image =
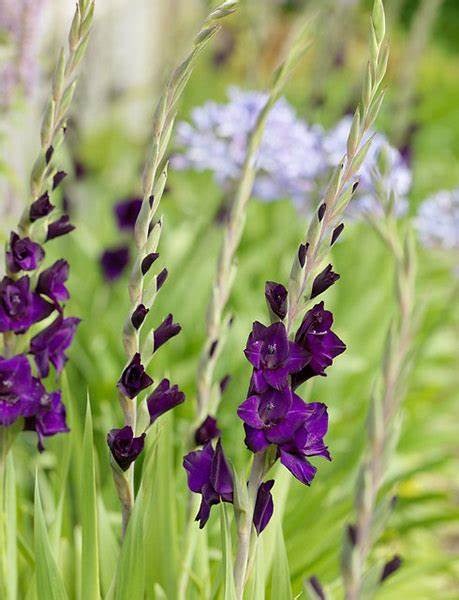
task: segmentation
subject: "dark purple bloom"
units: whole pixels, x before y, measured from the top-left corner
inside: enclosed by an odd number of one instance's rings
[[[144,367],[141,362],[141,357],[139,353],[136,353],[131,361],[125,369],[117,385],[118,389],[126,396],[132,399],[136,397],[141,391],[152,385],[153,381],[149,375],[145,371]]]
[[[38,448],[41,453],[44,449],[43,438],[53,436],[59,433],[64,433],[69,431],[66,421],[66,410],[61,398],[61,391],[56,391],[48,394],[39,380],[35,380],[36,389],[40,397],[39,406],[37,411],[33,416],[26,418],[24,430],[35,430],[38,436]]]
[[[29,218],[32,223],[39,219],[47,216],[54,210],[55,206],[50,203],[49,196],[48,192],[46,192],[32,203],[30,207],[29,214]]]
[[[295,432],[294,436],[288,441],[280,445],[279,450],[281,463],[303,484],[310,485],[316,473],[316,468],[308,461],[307,457],[318,456],[331,460],[328,450],[324,443],[323,438],[328,430],[328,415],[326,405],[319,403],[311,403],[307,405],[310,411],[309,415]]]
[[[143,323],[149,311],[143,304],[141,304],[137,306],[137,307],[134,311],[131,317],[131,322],[133,326],[137,331]]]
[[[133,431],[130,426],[126,426],[120,429],[112,429],[107,436],[107,443],[114,459],[119,466],[123,471],[127,470],[133,461],[135,461],[142,451],[144,447],[145,432],[138,437],[134,437]]]
[[[327,204],[323,203],[319,206],[318,213],[318,218],[319,222],[321,222],[325,214],[326,209],[326,205]]]
[[[188,475],[188,485],[191,491],[202,494],[202,499],[199,511],[195,519],[200,522],[200,528],[203,528],[209,518],[211,507],[222,501],[229,502],[233,502],[233,482],[231,472],[224,455],[220,439],[217,443],[215,450],[210,442],[205,445],[203,449],[191,452],[184,457],[183,465]]]
[[[265,449],[271,444],[280,444],[291,440],[296,432],[308,417],[311,412],[310,405],[306,404],[300,397],[292,393],[289,388],[280,391],[271,388],[263,394],[250,396],[238,407],[238,416],[244,421],[246,434],[246,443],[249,449],[255,452]]]
[[[114,210],[116,221],[120,230],[133,230],[142,205],[142,198],[129,198],[116,204]]]
[[[149,270],[152,264],[156,261],[159,256],[159,253],[150,253],[142,260],[141,269],[143,275],[147,275],[146,274]]]
[[[217,420],[209,414],[195,431],[195,441],[197,445],[204,445],[211,441],[211,440],[219,437],[221,433],[217,425]]]
[[[286,289],[282,284],[270,281],[265,283],[265,297],[269,307],[273,314],[280,318],[282,320],[286,317],[287,311],[287,299],[288,293]]]
[[[330,263],[322,272],[318,274],[314,280],[312,287],[312,290],[310,298],[312,299],[321,294],[325,291],[337,281],[341,276],[333,271]]]
[[[10,249],[6,254],[7,265],[10,272],[17,273],[21,271],[30,271],[35,270],[43,259],[45,255],[44,251],[40,245],[32,241],[29,237],[21,238],[15,232],[11,232],[10,239]]]
[[[258,489],[256,501],[254,509],[253,522],[258,535],[263,531],[269,522],[272,516],[274,508],[271,490],[274,484],[274,480],[270,480],[261,484]]]
[[[33,324],[47,317],[53,311],[54,307],[37,294],[30,291],[30,280],[28,276],[24,276],[15,281],[5,276],[0,283],[0,332],[11,331],[18,333],[24,332]]]
[[[164,378],[147,399],[147,405],[150,417],[150,423],[153,423],[160,416],[185,401],[185,396],[183,392],[179,390],[177,385],[170,386],[170,381]]]
[[[257,391],[264,391],[261,387],[263,380],[269,385],[280,390],[288,384],[288,376],[303,369],[309,360],[308,353],[296,343],[289,341],[284,324],[280,322],[271,325],[267,327],[255,321],[244,352],[247,358],[258,372],[253,379]]]
[[[80,321],[78,318],[64,318],[60,314],[54,322],[32,338],[30,345],[30,352],[34,357],[40,376],[43,378],[48,376],[50,363],[52,363],[59,374],[62,370],[67,360],[65,352],[71,345],[77,327]]]
[[[46,241],[48,241],[67,234],[74,230],[75,226],[70,223],[69,215],[64,215],[57,220],[49,224],[48,229]]]
[[[37,292],[46,296],[56,303],[68,300],[70,296],[65,284],[68,278],[69,272],[69,263],[63,259],[59,259],[50,267],[42,272],[39,277],[36,289]]]
[[[310,354],[310,362],[299,372],[292,374],[292,384],[294,388],[313,376],[320,375],[324,376],[326,368],[332,365],[334,358],[345,351],[346,346],[336,334],[330,330],[333,322],[333,316],[331,312],[324,309],[324,304],[322,301],[307,312],[296,334],[295,341],[305,350]]]
[[[121,246],[119,247],[111,248],[104,251],[100,259],[101,266],[104,277],[108,281],[114,281],[122,275],[129,263],[130,257],[130,252],[128,246]]]
[[[0,426],[7,426],[12,424],[17,418],[32,416],[37,410],[39,403],[29,362],[25,355],[18,355],[8,359],[0,357]]]
[[[181,330],[181,326],[178,324],[173,322],[173,315],[169,314],[159,326],[155,329],[153,333],[154,345],[154,351],[158,350],[160,347],[170,339],[178,334]]]

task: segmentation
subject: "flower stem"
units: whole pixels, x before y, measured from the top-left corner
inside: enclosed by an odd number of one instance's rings
[[[248,568],[253,529],[253,517],[258,489],[263,479],[265,472],[266,450],[255,454],[250,473],[248,483],[248,500],[247,509],[242,514],[239,519],[237,536],[238,542],[238,546],[234,568],[234,573],[236,596],[237,600],[242,600],[246,581],[248,574]]]

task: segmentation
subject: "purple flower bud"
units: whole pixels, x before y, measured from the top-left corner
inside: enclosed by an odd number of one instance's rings
[[[227,388],[231,380],[231,375],[227,374],[221,379],[219,385],[221,394],[223,394]]]
[[[307,251],[309,246],[309,242],[305,244],[301,244],[299,247],[298,252],[298,259],[301,267],[303,268],[305,264],[306,260]]]
[[[286,317],[287,311],[287,305],[288,293],[286,289],[282,284],[270,281],[265,283],[265,297],[269,307],[273,314],[280,318],[282,320]]]
[[[317,275],[313,282],[311,295],[310,298],[312,299],[321,294],[325,291],[337,281],[341,276],[333,271],[330,263],[321,273]]]
[[[342,223],[341,222],[333,231],[330,245],[332,246],[335,243],[342,232],[344,228],[344,224]]]
[[[173,317],[170,313],[159,326],[155,330],[153,333],[154,351],[158,350],[160,347],[170,339],[178,334],[181,330],[181,326],[178,324],[173,322]]]
[[[318,218],[319,222],[321,222],[325,214],[326,209],[326,205],[327,204],[323,203],[319,206],[318,213]]]
[[[66,410],[61,398],[61,391],[56,391],[48,394],[39,380],[35,380],[37,389],[40,390],[40,398],[39,407],[36,413],[31,417],[25,419],[24,430],[31,431],[36,431],[38,438],[38,449],[41,453],[44,449],[43,438],[53,436],[59,433],[64,433],[69,431],[66,421]]]
[[[357,526],[353,524],[349,524],[346,531],[350,542],[352,546],[355,546],[357,542]]]
[[[80,321],[78,318],[64,318],[60,314],[54,322],[32,338],[30,345],[30,352],[34,357],[40,376],[43,378],[48,376],[50,363],[53,364],[57,372],[60,373],[68,359],[65,352],[71,345],[77,327]]]
[[[55,206],[51,204],[49,200],[49,196],[48,192],[46,192],[32,203],[30,207],[29,214],[29,219],[32,223],[39,219],[47,216],[54,210]]]
[[[46,242],[56,238],[68,234],[76,228],[70,222],[68,215],[64,215],[57,220],[49,224]]]
[[[401,567],[402,563],[402,558],[398,555],[394,555],[392,559],[385,564],[380,578],[380,582],[382,582],[392,575]]]
[[[171,387],[169,379],[163,379],[153,392],[147,399],[147,405],[150,417],[150,424],[154,423],[158,417],[172,409],[185,401],[185,396],[183,392],[179,390],[177,384]]]
[[[115,281],[122,275],[129,263],[130,257],[130,252],[128,246],[121,246],[114,248],[108,249],[104,251],[100,259],[100,263],[104,277],[109,282]]]
[[[219,437],[221,433],[217,425],[217,421],[213,416],[208,415],[201,424],[195,431],[195,441],[197,445],[204,445],[211,441],[211,440]]]
[[[54,149],[52,145],[50,145],[47,149],[45,153],[45,158],[46,164],[49,164],[54,153]]]
[[[313,589],[316,595],[319,600],[326,600],[326,597],[323,588],[321,584],[316,576],[312,576],[309,580],[309,584]]]
[[[143,260],[141,266],[141,270],[143,275],[147,275],[146,274],[149,270],[152,264],[156,261],[159,256],[159,253],[149,253]]]
[[[42,320],[51,314],[54,309],[53,305],[47,302],[37,294],[30,291],[30,280],[28,276],[24,276],[15,281],[5,276],[0,283],[0,332],[13,331],[17,333],[21,333],[25,331],[33,324]]]
[[[191,491],[202,494],[202,499],[199,511],[196,517],[200,524],[200,528],[203,528],[209,518],[211,507],[222,501],[229,502],[233,502],[233,482],[231,472],[224,455],[220,440],[214,450],[210,442],[201,450],[191,452],[184,457],[183,465],[188,475],[188,485]]]
[[[167,268],[164,268],[158,275],[156,279],[156,287],[157,291],[159,291],[165,282],[168,276],[168,272]]]
[[[134,437],[133,431],[130,426],[126,426],[120,429],[112,429],[107,436],[107,443],[114,459],[121,469],[125,472],[131,464],[131,463],[135,461],[142,451],[144,447],[145,432],[138,437]]]
[[[120,392],[131,399],[135,398],[141,391],[152,385],[153,381],[149,375],[145,371],[144,367],[141,362],[141,357],[139,353],[136,353],[128,365],[123,372],[117,386]]]
[[[25,417],[32,416],[36,411],[39,405],[39,400],[35,392],[34,382],[30,365],[25,355],[17,355],[7,359],[0,356],[0,426],[9,426],[20,417]]]
[[[53,181],[52,188],[53,190],[56,189],[63,180],[67,175],[68,174],[64,171],[57,171],[53,177]]]
[[[131,322],[134,328],[137,330],[140,328],[144,321],[149,311],[143,304],[141,304],[137,306],[137,307],[134,311],[131,317]]]
[[[129,198],[120,202],[115,205],[114,212],[118,227],[121,230],[133,230],[142,205],[142,198],[135,197]]]
[[[36,290],[37,292],[46,296],[56,303],[68,300],[70,296],[68,291],[64,284],[67,281],[69,272],[69,263],[63,259],[59,259],[50,267],[42,272],[39,277]]]
[[[270,480],[261,484],[258,489],[253,518],[253,523],[259,536],[269,522],[272,516],[274,508],[271,490],[274,484],[274,480]]]
[[[31,271],[35,270],[43,259],[45,255],[44,251],[40,245],[32,241],[29,237],[21,238],[15,232],[11,232],[10,239],[10,249],[6,254],[7,265],[10,272],[15,273],[22,271]]]

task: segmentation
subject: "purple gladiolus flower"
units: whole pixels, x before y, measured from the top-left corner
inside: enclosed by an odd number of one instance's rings
[[[30,353],[34,356],[37,367],[41,377],[47,377],[49,373],[49,366],[51,362],[59,374],[68,359],[65,352],[71,345],[77,327],[80,321],[78,318],[64,318],[60,314],[57,319],[42,331],[32,338],[30,345]]]
[[[63,259],[59,259],[52,266],[42,272],[39,277],[36,290],[37,292],[46,296],[56,303],[68,300],[70,296],[68,291],[64,284],[67,281],[69,273],[69,263]]]
[[[0,357],[0,426],[6,426],[10,425],[20,417],[25,417],[33,415],[36,411],[39,405],[39,397],[37,397],[36,391],[30,365],[25,355],[17,355],[8,359]]]
[[[107,436],[107,443],[114,459],[119,466],[123,471],[127,470],[133,461],[135,461],[142,451],[144,447],[145,432],[138,437],[134,437],[133,431],[130,426],[126,426],[120,429],[112,429]]]
[[[75,226],[71,224],[68,215],[64,215],[57,220],[49,224],[48,229],[46,241],[49,241],[56,238],[67,234],[74,230]]]
[[[195,435],[195,441],[197,445],[204,445],[211,441],[211,440],[219,437],[221,433],[217,425],[217,420],[209,414],[201,424],[196,430]]]
[[[139,353],[136,353],[131,361],[125,369],[117,385],[118,389],[126,396],[132,399],[136,397],[141,391],[152,385],[153,381],[149,375],[145,371],[144,367],[141,362],[141,357]]]
[[[328,417],[327,408],[324,404],[318,403],[312,403],[307,405],[310,411],[309,416],[295,432],[294,436],[289,440],[279,446],[279,451],[281,463],[302,483],[309,486],[315,475],[317,469],[311,464],[307,458],[313,456],[321,456],[329,461],[331,459],[328,449],[325,445],[323,440],[328,428]]]
[[[122,275],[129,263],[130,257],[130,252],[128,246],[119,246],[121,247],[111,248],[104,251],[100,259],[100,263],[104,277],[109,282],[114,281]]]
[[[321,294],[334,284],[341,276],[333,271],[330,263],[324,270],[315,277],[313,284],[310,298],[312,299]]]
[[[142,198],[129,198],[116,204],[114,210],[116,220],[119,230],[133,230],[142,205]]]
[[[273,314],[280,318],[282,320],[286,317],[287,311],[287,299],[288,293],[286,289],[282,284],[270,281],[267,281],[265,287],[265,297],[269,307]]]
[[[22,271],[30,271],[35,270],[43,259],[45,255],[44,251],[40,245],[32,241],[29,237],[21,238],[15,232],[11,232],[10,239],[10,249],[6,254],[7,265],[10,272],[15,273]]]
[[[253,518],[253,523],[258,535],[265,529],[272,516],[274,508],[271,490],[274,484],[274,480],[270,480],[261,484],[258,489]]]
[[[342,341],[331,329],[333,321],[333,316],[331,312],[324,309],[324,303],[320,302],[307,312],[296,334],[295,341],[307,351],[310,355],[310,362],[299,372],[292,374],[292,384],[294,389],[302,383],[313,376],[320,375],[325,376],[325,369],[332,365],[334,358],[345,351],[346,347]]]
[[[48,191],[46,192],[32,203],[30,207],[29,214],[29,218],[32,223],[39,219],[47,216],[54,210],[55,206],[50,203]]]
[[[163,379],[153,392],[147,399],[147,405],[150,417],[150,423],[153,423],[158,417],[184,402],[185,396],[183,392],[179,390],[177,385],[170,386],[170,381],[167,379]]]
[[[233,482],[231,472],[224,455],[220,440],[218,440],[215,450],[210,442],[205,445],[203,449],[191,452],[184,457],[183,465],[188,475],[188,485],[191,491],[202,494],[202,501],[196,519],[200,524],[200,528],[203,528],[209,518],[211,507],[222,501],[229,502],[233,502]]]
[[[30,280],[28,276],[24,276],[15,281],[5,276],[0,283],[0,332],[13,331],[17,333],[21,333],[28,329],[31,325],[47,317],[55,308],[37,294],[30,291]]]
[[[254,373],[253,383],[257,391],[264,391],[264,387],[268,385],[278,389],[284,388],[288,383],[288,375],[302,370],[309,361],[308,352],[296,343],[288,340],[287,334],[284,324],[280,322],[271,325],[267,327],[255,321],[244,352],[247,358],[258,372]]]
[[[134,328],[137,330],[141,327],[149,311],[143,304],[139,304],[131,316],[131,322]]]
[[[48,394],[39,380],[35,380],[35,384],[40,398],[38,410],[34,415],[26,419],[24,430],[36,431],[38,438],[38,448],[41,453],[44,449],[43,438],[53,436],[59,433],[64,433],[69,431],[66,421],[66,410],[61,398],[61,391],[56,391]]]
[[[159,326],[155,329],[153,333],[154,347],[154,351],[158,350],[161,346],[174,336],[178,335],[181,330],[181,326],[178,324],[173,322],[173,315],[169,314]]]

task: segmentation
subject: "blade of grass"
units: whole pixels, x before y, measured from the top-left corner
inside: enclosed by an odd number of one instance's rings
[[[35,486],[34,527],[35,550],[36,570],[36,591],[38,599],[55,600],[64,600],[68,598],[66,590],[55,560],[52,553],[43,512],[38,484],[38,478],[36,475]]]

